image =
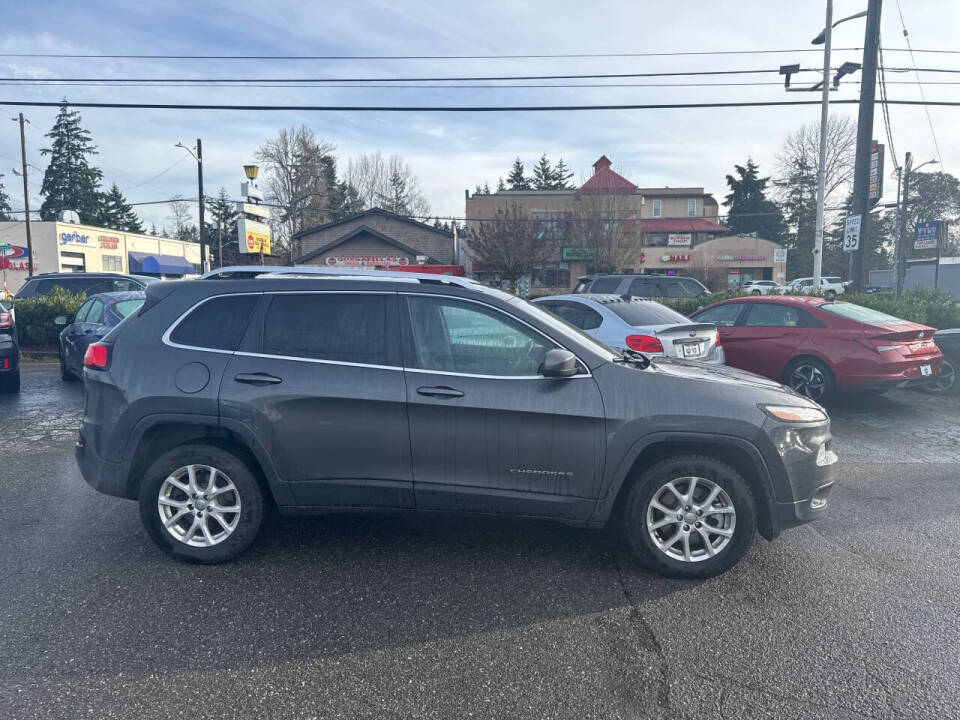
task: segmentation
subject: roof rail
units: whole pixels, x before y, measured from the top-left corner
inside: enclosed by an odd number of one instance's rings
[[[434,284],[447,284],[475,288],[481,285],[474,280],[458,276],[427,273],[415,273],[399,271],[309,266],[268,266],[252,265],[250,266],[228,266],[209,271],[203,274],[200,279],[215,279],[233,276],[281,278],[287,276],[299,277],[322,276],[331,279],[383,280],[429,283]]]

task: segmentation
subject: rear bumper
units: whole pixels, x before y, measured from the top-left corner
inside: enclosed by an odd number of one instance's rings
[[[15,371],[19,365],[19,356],[18,347],[11,337],[5,334],[0,334],[0,372],[8,372]],[[7,366],[4,370],[4,360],[7,360]]]
[[[939,375],[942,369],[942,354],[908,361],[892,363],[889,367],[881,369],[872,374],[851,376],[846,381],[840,383],[841,388],[856,390],[888,390],[900,387],[908,387],[914,385],[922,385]],[[922,365],[931,365],[931,375],[923,375],[921,369]]]
[[[91,447],[86,444],[82,429],[78,434],[75,451],[76,460],[82,475],[86,482],[97,491],[109,495],[129,499],[137,499],[131,492],[129,481],[130,469],[129,463],[117,463],[106,460],[98,456]]]

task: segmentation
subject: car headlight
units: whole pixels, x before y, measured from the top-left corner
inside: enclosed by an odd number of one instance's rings
[[[778,420],[786,422],[819,422],[827,420],[828,418],[825,412],[817,408],[801,406],[789,406],[761,405],[760,407],[769,415]]]

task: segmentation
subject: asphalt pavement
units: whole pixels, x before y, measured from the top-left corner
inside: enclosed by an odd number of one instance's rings
[[[960,402],[903,391],[845,401],[831,412],[842,472],[826,518],[756,544],[739,565],[721,577],[701,582],[670,581],[646,573],[606,534],[544,523],[423,516],[274,518],[249,552],[235,563],[209,568],[170,561],[146,537],[134,503],[100,495],[87,486],[74,465],[72,443],[83,406],[83,385],[62,383],[55,366],[25,366],[20,396],[0,396],[0,718],[596,718],[957,718],[960,710]]]

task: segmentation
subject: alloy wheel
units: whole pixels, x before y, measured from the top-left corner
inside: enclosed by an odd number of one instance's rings
[[[710,559],[725,549],[733,537],[736,525],[736,511],[728,494],[721,486],[709,479],[700,477],[677,477],[663,484],[653,495],[648,503],[646,515],[646,527],[653,544],[664,554],[672,559],[684,562],[696,562]]]
[[[827,389],[827,379],[822,370],[813,364],[803,364],[797,366],[793,371],[788,382],[791,388],[817,402],[823,397]]]
[[[162,525],[170,535],[180,542],[193,547],[210,547],[223,542],[235,531],[241,515],[241,501],[236,486],[226,474],[214,467],[206,465],[186,465],[172,472],[164,481],[160,488],[157,503]]]
[[[956,383],[956,370],[953,364],[948,360],[944,358],[940,375],[936,376],[926,387],[929,391],[936,393],[946,393],[951,391],[954,387]]]

